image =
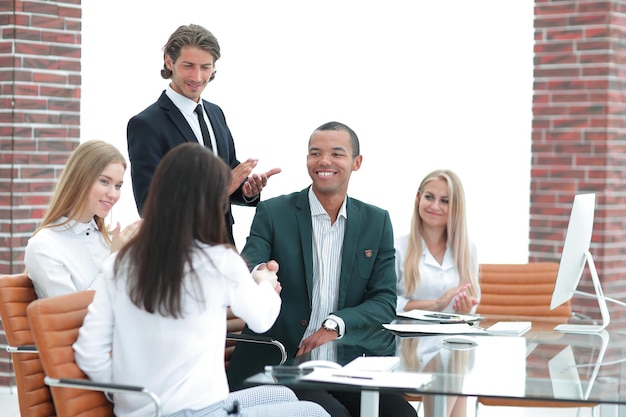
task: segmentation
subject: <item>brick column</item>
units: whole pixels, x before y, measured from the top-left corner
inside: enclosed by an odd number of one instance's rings
[[[52,2],[23,0],[0,2],[0,274],[17,273],[24,270],[23,260],[25,244],[45,211],[53,187],[71,152],[79,144],[81,79],[81,0],[59,0]],[[8,356],[0,353],[0,385],[8,385],[12,379]],[[0,331],[0,344],[5,343],[4,334]]]
[[[530,261],[559,261],[574,194],[586,192],[596,192],[596,211],[591,250],[605,294],[620,299],[626,298],[626,241],[624,237],[626,218],[626,54],[623,40],[626,34],[626,1],[569,1],[535,0],[535,43],[533,116],[532,129],[532,167],[530,201]],[[573,301],[573,310],[598,318],[599,314],[595,300],[576,297]],[[589,272],[586,270],[581,281],[581,291],[593,292]]]

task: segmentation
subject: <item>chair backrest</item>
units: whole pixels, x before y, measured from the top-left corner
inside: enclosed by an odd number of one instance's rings
[[[77,340],[79,330],[87,313],[87,308],[93,299],[94,291],[90,290],[60,296],[36,300],[27,307],[27,315],[44,370],[47,376],[54,378],[88,379],[75,362],[72,344]],[[113,407],[102,392],[69,388],[51,387],[52,394],[58,417],[76,417],[80,416],[99,417],[113,417]]]
[[[27,306],[33,301],[37,299],[32,283],[26,273],[0,276],[0,313],[8,344],[13,347],[35,345],[26,314]],[[44,382],[44,372],[38,353],[30,353],[16,352],[11,355],[14,368],[20,413],[21,417],[54,417],[56,414],[49,387]]]
[[[480,264],[480,276],[481,300],[477,310],[477,314],[492,315],[507,315],[526,316],[559,317],[566,319],[571,317],[571,308],[570,301],[551,311],[550,304],[559,265],[553,262],[536,262],[524,264]]]
[[[538,317],[554,319],[564,322],[571,318],[571,303],[568,301],[554,310],[550,310],[551,299],[558,270],[560,264],[553,262],[533,262],[525,264],[480,264],[480,276],[481,300],[477,310],[477,314],[490,315],[519,316]],[[491,406],[544,407],[595,407],[595,403],[566,402],[485,397],[478,396],[476,404],[476,412],[479,404]]]

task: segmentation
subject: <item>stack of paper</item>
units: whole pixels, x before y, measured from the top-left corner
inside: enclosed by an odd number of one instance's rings
[[[489,334],[482,328],[466,323],[434,324],[428,324],[410,323],[406,324],[402,323],[396,324],[383,324],[383,328],[399,333],[424,334]]]
[[[505,335],[520,336],[527,332],[531,328],[532,324],[530,321],[499,321],[494,324],[486,329],[489,334],[500,335]]]

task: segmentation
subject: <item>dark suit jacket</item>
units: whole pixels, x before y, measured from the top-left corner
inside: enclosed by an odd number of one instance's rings
[[[272,328],[264,334],[279,340],[285,345],[289,357],[293,358],[310,319],[313,278],[312,223],[307,188],[299,192],[270,199],[259,203],[242,255],[250,267],[271,260],[277,260],[280,266],[278,274],[282,287],[282,305],[280,315]],[[395,255],[392,226],[388,212],[349,197],[347,203],[347,222],[344,239],[337,311],[332,313],[342,318],[346,326],[346,337],[352,332],[389,322],[395,318],[396,290]],[[260,371],[274,359],[266,348],[254,344],[238,343],[228,368],[229,382],[232,389],[237,389],[246,377]],[[246,327],[243,333],[252,334]]]
[[[139,214],[141,214],[147,193],[154,173],[158,164],[165,154],[177,145],[187,142],[197,142],[196,136],[183,115],[167,96],[164,91],[157,101],[129,120],[127,127],[127,140],[131,169],[134,196]],[[236,158],[235,145],[221,108],[214,104],[204,100],[203,105],[212,125],[218,149],[218,154],[232,169],[240,163]],[[244,205],[256,205],[259,199],[249,202],[244,199],[241,188],[231,195],[231,204]],[[230,230],[234,221],[229,212],[227,222]]]

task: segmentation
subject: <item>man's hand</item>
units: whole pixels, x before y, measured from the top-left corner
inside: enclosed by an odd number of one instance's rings
[[[249,176],[258,163],[258,159],[249,158],[249,159],[241,163],[235,167],[232,171],[232,176],[230,185],[228,191],[230,195],[234,193],[240,186],[243,181]]]
[[[327,330],[321,327],[320,329],[302,341],[302,342],[296,354],[298,356],[306,353],[324,344],[335,340],[338,336],[337,332]]]
[[[277,262],[272,260],[267,263],[259,265],[252,273],[252,277],[257,283],[261,283],[263,281],[267,281],[275,288],[279,287],[277,274],[279,267]],[[277,292],[280,293],[280,291]]]
[[[253,174],[249,177],[247,182],[243,186],[242,191],[244,196],[248,198],[253,198],[260,194],[263,188],[267,185],[268,179],[272,176],[281,172],[281,168],[274,168],[262,174]]]

